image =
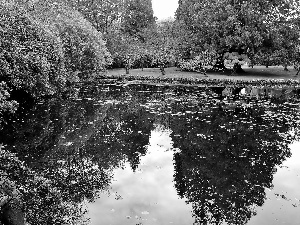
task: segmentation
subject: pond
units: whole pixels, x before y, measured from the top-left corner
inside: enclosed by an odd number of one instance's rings
[[[140,84],[101,84],[85,86],[76,89],[73,99],[46,99],[18,112],[16,116],[7,118],[6,124],[0,132],[0,143],[4,144],[1,157],[1,177],[5,176],[14,181],[14,185],[22,194],[26,218],[29,224],[119,224],[130,225],[171,224],[180,225],[205,224],[299,224],[300,194],[297,190],[300,185],[300,147],[299,136],[300,110],[299,105],[300,87],[284,86],[225,86],[159,85],[138,83]]]

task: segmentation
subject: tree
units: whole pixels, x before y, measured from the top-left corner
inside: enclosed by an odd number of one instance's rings
[[[145,43],[142,42],[139,38],[131,36],[127,34],[123,34],[119,32],[116,32],[114,36],[109,40],[110,50],[112,52],[113,62],[112,66],[115,67],[125,67],[126,73],[127,74],[129,74],[129,70],[133,68],[143,68],[145,65],[146,57],[149,51],[146,47]]]
[[[219,53],[221,60],[226,52],[235,52],[247,54],[251,57],[260,51],[264,48],[274,50],[275,42],[284,37],[280,32],[287,27],[295,27],[299,26],[295,22],[295,18],[299,18],[299,3],[296,1],[286,1],[282,0],[272,1],[266,1],[262,2],[257,0],[248,1],[236,0],[216,0],[212,2],[207,0],[197,1],[191,1],[181,0],[176,14],[177,19],[190,41],[186,38],[187,43],[182,50],[185,55],[192,50],[198,52],[208,47],[212,47]],[[284,49],[284,44],[279,46]],[[221,63],[220,67],[225,67]]]
[[[2,37],[0,44],[0,81],[4,81],[12,91],[23,91],[35,98],[48,95],[52,95],[61,93],[67,89],[68,84],[78,81],[93,80],[100,73],[105,70],[111,59],[101,35],[80,13],[70,8],[63,0],[59,1],[46,0],[48,1],[12,1],[9,4],[2,0],[0,4],[0,16],[1,26],[0,33]]]
[[[153,15],[153,11],[152,4],[151,0],[125,0],[124,3],[124,11],[122,17],[121,29],[125,34],[129,34],[131,36],[137,36],[141,38],[142,38],[141,34],[140,34],[144,29],[152,27],[155,23],[155,19]]]
[[[88,220],[86,219],[83,204],[65,199],[64,196],[66,190],[60,188],[59,183],[59,176],[57,180],[52,177],[49,179],[44,172],[35,171],[29,168],[12,153],[0,146],[0,160],[1,164],[0,169],[1,174],[0,191],[2,195],[8,198],[8,202],[3,204],[6,210],[1,210],[0,221],[9,225],[24,224],[24,218],[27,223],[40,225],[43,224],[87,224]],[[96,168],[90,165],[89,169],[94,169]],[[58,167],[57,171],[64,168]],[[42,209],[43,213],[40,213]]]
[[[174,176],[175,186],[179,196],[187,198],[187,202],[192,204],[196,224],[220,224],[224,222],[228,224],[246,224],[255,213],[255,207],[263,205],[265,200],[265,188],[271,188],[274,173],[276,169],[286,158],[291,156],[289,146],[293,139],[289,134],[289,130],[298,125],[288,125],[289,119],[277,113],[284,109],[280,103],[275,108],[271,109],[264,106],[252,106],[246,109],[241,106],[237,106],[233,108],[204,106],[201,112],[187,117],[174,117],[170,127],[173,132],[171,136],[174,143],[174,148],[181,149],[174,156],[175,172]],[[172,106],[174,110],[185,112],[195,107],[197,111],[202,104],[197,97],[197,102],[192,106],[192,101],[183,106],[181,102]],[[294,118],[298,114],[291,109],[288,114]],[[274,115],[270,118],[270,109]]]
[[[2,118],[3,114],[7,113],[11,113],[15,112],[18,106],[18,104],[15,100],[11,100],[10,97],[10,90],[7,85],[3,80],[1,83],[0,81],[0,129],[1,131],[1,127],[3,120],[2,122]]]
[[[100,0],[93,1],[89,0],[73,0],[72,3],[73,7],[82,13],[85,17],[88,20],[95,26],[97,30],[102,32],[107,44],[107,48],[113,57],[113,67],[125,67],[127,75],[132,67],[143,66],[147,54],[146,49],[143,45],[148,37],[145,36],[145,31],[153,28],[155,24],[155,17],[154,19],[151,0],[124,0],[126,1],[118,0]]]
[[[92,23],[94,27],[104,35],[109,34],[115,25],[120,22],[124,5],[122,0],[72,0],[67,2],[75,9],[82,13],[87,20]]]
[[[152,66],[159,67],[161,71],[162,75],[165,75],[165,68],[170,64],[174,64],[177,60],[177,46],[176,31],[176,27],[173,20],[166,20],[165,21],[161,21],[152,29],[148,29],[144,34],[146,42],[145,41],[146,48],[150,53],[152,60]]]
[[[181,70],[186,71],[198,72],[203,73],[206,77],[207,75],[206,73],[208,69],[212,69],[215,64],[215,58],[216,54],[215,51],[211,50],[206,50],[202,52],[199,52],[197,56],[196,56],[192,59],[186,60],[182,59],[178,64],[178,66]]]

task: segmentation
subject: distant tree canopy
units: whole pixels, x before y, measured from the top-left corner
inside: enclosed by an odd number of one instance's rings
[[[127,33],[131,35],[137,35],[142,32],[143,32],[143,30],[152,26],[155,24],[155,20],[153,15],[152,2],[151,0],[125,0],[124,14],[123,15],[122,28],[123,32]]]
[[[104,35],[108,34],[118,27],[122,17],[124,9],[124,5],[123,0],[69,0],[68,3],[70,5],[76,10],[83,14],[86,19],[93,24],[94,27]]]
[[[15,90],[22,90],[35,97],[51,95],[64,91],[69,83],[85,80],[92,80],[108,66],[132,68],[142,67],[159,67],[164,74],[164,67],[184,62],[186,70],[212,64],[224,68],[224,60],[231,60],[237,65],[241,54],[252,64],[275,65],[289,65],[299,63],[300,55],[300,3],[294,0],[290,1],[285,0],[265,1],[253,0],[249,1],[237,0],[188,0],[180,0],[175,21],[158,22],[153,14],[152,4],[151,0],[44,0],[0,0],[0,71],[0,113],[14,110],[17,103],[10,100],[10,94]],[[185,62],[181,59],[190,59],[196,57],[200,58],[201,65],[194,65],[195,60],[191,62]],[[228,52],[239,53],[232,58],[225,57]],[[214,57],[202,57],[207,52],[213,53]]]
[[[148,61],[147,66],[150,66],[150,60],[146,59],[148,54],[148,50],[145,43],[149,37],[149,33],[150,31],[154,32],[155,26],[155,18],[153,14],[152,4],[151,0],[98,0],[94,1],[88,0],[71,0],[70,2],[73,7],[84,15],[85,18],[91,22],[98,31],[102,32],[107,45],[107,47],[113,58],[113,67],[126,67],[127,69],[134,67],[143,67],[144,61]]]
[[[295,47],[299,45],[299,5],[298,1],[287,1],[283,0],[269,1],[265,1],[253,0],[249,1],[237,0],[213,0],[215,1],[203,0],[199,1],[195,0],[180,0],[176,15],[177,22],[181,25],[182,36],[181,41],[181,50],[185,55],[189,56],[195,52],[205,50],[208,46],[213,48],[222,54],[235,51],[241,53],[247,53],[251,60],[255,55],[276,54],[282,62],[287,58],[290,51],[295,51]]]

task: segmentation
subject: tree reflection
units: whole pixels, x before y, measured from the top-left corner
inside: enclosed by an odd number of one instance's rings
[[[11,118],[11,123],[0,132],[0,136],[6,146],[1,152],[0,172],[6,176],[22,194],[27,219],[30,224],[64,224],[69,219],[84,225],[84,209],[82,205],[83,200],[93,201],[101,191],[106,190],[110,184],[114,169],[123,166],[127,160],[134,172],[137,168],[141,157],[146,154],[150,135],[156,123],[174,131],[171,136],[174,142],[174,147],[180,149],[174,156],[175,168],[175,186],[180,196],[185,197],[192,203],[197,223],[219,223],[224,220],[230,224],[245,224],[255,212],[254,207],[264,205],[265,189],[271,187],[275,166],[280,164],[290,153],[287,147],[291,140],[287,134],[293,125],[293,115],[287,106],[274,104],[270,102],[254,103],[248,100],[247,107],[240,102],[230,103],[220,102],[220,96],[213,96],[204,88],[200,88],[145,86],[141,85],[124,87],[109,85],[80,90],[78,99],[68,100],[46,100],[41,104],[37,104],[29,111],[16,118]],[[0,188],[3,194],[5,190]]]
[[[111,181],[113,169],[123,165],[125,160],[129,161],[134,172],[138,166],[141,156],[146,154],[146,148],[153,125],[153,119],[140,105],[143,96],[132,96],[124,94],[109,95],[106,91],[98,99],[92,100],[83,93],[81,100],[74,100],[46,101],[42,104],[37,104],[28,113],[23,113],[23,117],[14,118],[15,122],[6,127],[0,134],[5,142],[7,154],[17,153],[16,157],[6,157],[2,153],[0,159],[11,161],[6,168],[0,168],[3,173],[8,174],[10,180],[16,184],[22,195],[27,220],[31,224],[65,224],[67,220],[75,219],[72,223],[83,224],[84,211],[82,205],[83,200],[93,201],[101,191],[106,190]],[[16,171],[15,166],[20,167]],[[0,188],[1,193],[4,191]]]
[[[10,218],[8,224],[24,224],[24,216],[26,216],[25,220],[29,224],[87,224],[88,220],[85,216],[84,206],[80,203],[74,202],[64,197],[65,190],[61,189],[56,180],[47,178],[43,172],[34,171],[27,167],[13,154],[2,148],[0,148],[0,178],[6,185],[0,184],[0,193],[8,199],[8,201],[4,203],[4,208],[8,208],[8,212],[1,215],[5,218]],[[5,225],[7,220],[2,221]],[[8,192],[7,189],[14,190]],[[12,201],[13,205],[9,206]]]
[[[255,206],[263,206],[265,198],[265,189],[272,187],[273,176],[276,166],[281,164],[290,154],[288,146],[292,139],[289,133],[293,119],[292,112],[288,113],[286,107],[281,105],[262,106],[242,107],[218,107],[185,117],[175,117],[170,127],[173,131],[172,136],[175,148],[180,148],[180,152],[174,154],[175,173],[174,178],[179,197],[186,197],[188,203],[192,203],[193,211],[197,224],[219,224],[224,221],[230,224],[245,224],[255,213]]]

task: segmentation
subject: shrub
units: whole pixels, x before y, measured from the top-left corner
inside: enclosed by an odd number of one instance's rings
[[[178,62],[178,67],[183,71],[199,72],[203,72],[205,73],[207,69],[215,64],[216,53],[213,51],[209,51],[208,50],[201,52],[201,53],[192,59],[186,60],[182,60]]]
[[[21,1],[8,3],[0,0],[0,33],[1,37],[0,48],[0,81],[4,81],[10,88],[24,90],[29,93],[34,97],[38,97],[58,93],[65,90],[67,82],[79,81],[88,78],[90,73],[94,79],[96,73],[101,73],[111,61],[110,56],[106,48],[101,34],[97,32],[90,23],[86,21],[80,13],[72,9],[61,1],[47,1],[36,1],[30,5]]]
[[[185,61],[183,60],[179,62],[178,67],[183,71],[188,71],[197,72],[201,71],[202,67],[201,62],[197,61],[199,60],[193,59],[192,59]]]
[[[10,96],[9,91],[10,93],[10,90],[7,85],[3,80],[1,83],[0,81],[0,116],[4,113],[9,112],[13,113],[17,108],[18,104],[17,102],[13,100],[9,100]],[[0,126],[2,122],[0,118]]]
[[[27,218],[20,218],[21,214],[17,216],[15,221],[18,220],[19,224],[23,224],[21,220],[26,220],[27,224],[81,224],[88,224],[88,220],[86,217],[86,212],[82,203],[78,203],[73,201],[69,201],[65,200],[63,195],[65,190],[61,190],[57,184],[56,180],[47,178],[44,173],[32,170],[23,162],[19,160],[16,154],[7,151],[0,142],[0,195],[8,197],[10,202],[13,199],[19,199],[23,202],[22,207]],[[16,208],[14,208],[13,212],[16,217]],[[2,216],[3,211],[1,211],[0,216]],[[15,203],[13,207],[17,207]]]
[[[38,96],[47,95],[55,93],[57,88],[63,85],[64,80],[55,74],[63,74],[63,67],[59,65],[59,59],[55,53],[53,44],[51,43],[51,39],[42,33],[37,26],[31,23],[25,11],[11,7],[6,7],[2,5],[0,8],[0,33],[1,37],[0,48],[0,81],[4,81],[11,87],[18,89],[22,89],[30,93],[34,96]]]

